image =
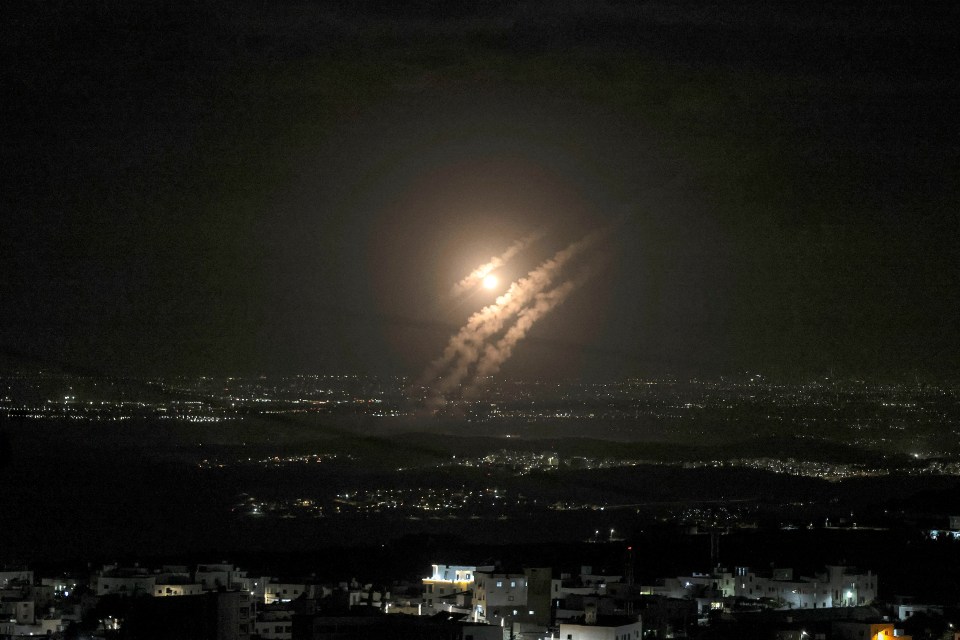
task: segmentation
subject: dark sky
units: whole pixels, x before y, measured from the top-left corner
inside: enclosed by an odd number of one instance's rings
[[[446,295],[452,283],[517,239],[539,229],[546,234],[502,273],[516,277],[595,228],[627,216],[600,249],[607,268],[534,328],[504,371],[507,375],[608,377],[670,373],[714,375],[749,370],[775,375],[956,376],[960,345],[960,155],[957,9],[944,3],[921,10],[883,3],[768,3],[411,2],[400,13],[388,2],[17,2],[5,4],[2,23],[3,231],[0,237],[0,346],[6,366],[41,365],[130,374],[419,373],[488,293],[453,304]]]

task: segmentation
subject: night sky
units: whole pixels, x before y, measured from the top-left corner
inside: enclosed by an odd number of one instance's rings
[[[535,327],[502,372],[511,376],[721,375],[751,370],[775,376],[957,377],[960,348],[960,105],[958,10],[945,2],[920,10],[884,3],[739,3],[447,2],[415,0],[399,11],[389,2],[104,2],[5,2],[1,23],[3,120],[0,257],[0,364],[135,375],[302,373],[419,374],[472,312],[496,296],[484,291],[451,301],[448,289],[469,271],[529,233],[544,234],[500,273],[512,280],[592,230],[617,224],[587,261],[603,262],[592,280]]]

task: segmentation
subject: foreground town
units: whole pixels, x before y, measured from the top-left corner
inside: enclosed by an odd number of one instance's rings
[[[33,570],[6,568],[0,572],[0,638],[186,638],[254,640],[315,640],[339,638],[438,638],[454,640],[510,640],[514,639],[621,640],[727,637],[768,638],[772,640],[886,640],[916,637],[958,640],[960,634],[953,631],[958,602],[915,602],[907,595],[880,594],[877,573],[846,566],[826,566],[812,575],[800,575],[791,568],[718,567],[698,574],[665,577],[649,585],[633,580],[633,547],[621,545],[624,557],[622,576],[595,571],[589,565],[568,571],[562,568],[434,564],[429,574],[418,581],[398,579],[389,584],[365,583],[354,578],[333,584],[308,577],[254,576],[231,563],[150,566],[106,564],[83,575],[40,575]]]

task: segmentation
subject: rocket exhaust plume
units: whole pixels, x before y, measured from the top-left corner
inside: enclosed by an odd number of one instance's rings
[[[594,268],[590,267],[585,268],[576,276],[547,291],[536,294],[533,301],[517,314],[517,320],[496,343],[486,345],[476,365],[473,376],[474,382],[465,391],[465,396],[474,398],[479,396],[479,379],[497,373],[502,365],[510,358],[516,345],[524,338],[536,322],[551,312],[564,302],[567,297],[599,271],[603,266]]]
[[[513,348],[524,338],[536,322],[561,305],[574,290],[592,277],[594,269],[584,269],[577,277],[566,281],[549,290],[536,295],[532,303],[517,314],[517,320],[496,343],[486,345],[474,371],[474,379],[493,375],[499,371],[501,366],[513,355]],[[476,392],[476,384],[469,390]]]
[[[613,227],[608,227],[589,234],[580,240],[559,251],[525,276],[512,284],[506,293],[496,299],[494,304],[485,307],[471,316],[457,334],[451,337],[442,355],[430,365],[422,378],[424,384],[433,386],[438,375],[444,375],[435,388],[440,393],[450,392],[471,375],[471,368],[485,356],[485,343],[496,335],[531,303],[537,305],[537,296],[552,285],[567,263],[593,247]],[[562,284],[552,296],[541,297],[541,303],[554,306],[576,287],[579,281],[573,281],[568,291]],[[541,317],[545,312],[540,311],[535,317]]]
[[[453,286],[450,293],[451,297],[458,297],[476,287],[485,277],[511,260],[518,254],[544,235],[544,231],[538,231],[516,241],[499,256],[494,256],[487,262],[474,269],[471,273]]]

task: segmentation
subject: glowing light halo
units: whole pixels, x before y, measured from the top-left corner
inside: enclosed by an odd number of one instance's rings
[[[483,277],[482,284],[485,289],[491,290],[497,287],[499,283],[499,279],[494,274],[488,274]]]

